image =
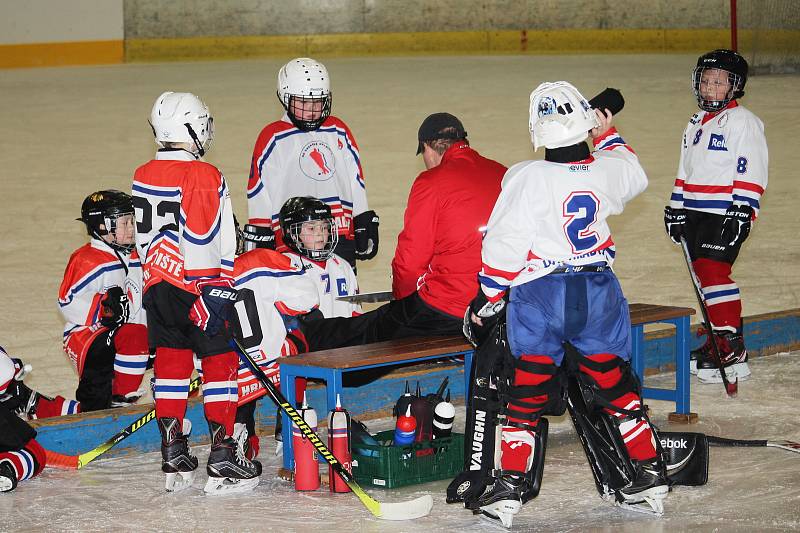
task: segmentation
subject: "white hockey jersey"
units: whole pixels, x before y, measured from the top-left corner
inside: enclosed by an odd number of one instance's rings
[[[108,289],[115,286],[120,287],[128,293],[129,301],[137,297],[130,291],[130,283],[126,275],[126,268],[133,265],[135,269],[139,262],[135,251],[130,255],[121,255],[122,261],[108,244],[99,239],[93,238],[89,242],[75,251],[68,262],[59,291],[58,300],[59,309],[65,321],[64,337],[78,328],[92,326],[100,321],[100,302]],[[133,304],[130,309],[129,323],[146,324],[146,316],[140,305]]]
[[[635,154],[613,127],[602,138],[595,139],[596,150],[586,160],[570,163],[555,163],[542,160],[521,162],[511,167],[504,176],[501,193],[490,217],[482,248],[482,270],[479,276],[483,292],[492,300],[499,299],[507,289],[546,275],[561,265],[613,264],[615,252],[614,245],[606,218],[621,213],[625,204],[647,187],[647,177]]]
[[[278,366],[276,361],[279,357],[297,355],[296,347],[286,340],[286,327],[282,315],[292,316],[309,312],[318,306],[318,296],[313,281],[299,268],[294,267],[288,258],[277,252],[266,249],[255,249],[237,257],[234,266],[234,282],[236,290],[251,289],[255,300],[248,305],[254,306],[256,312],[241,317],[241,307],[237,306],[238,319],[243,325],[243,342],[248,351],[272,380],[278,385]],[[242,364],[239,369],[238,379],[240,404],[263,394],[260,385],[247,366]]]
[[[757,216],[760,206],[760,199],[768,183],[768,153],[763,123],[752,113],[734,100],[723,110],[716,114],[701,111],[692,116],[683,135],[679,166],[669,206],[724,215],[730,204],[751,206]]]
[[[312,261],[293,252],[284,253],[291,261],[294,266],[305,271],[308,278],[313,281],[319,296],[319,309],[325,318],[358,316],[363,312],[360,305],[337,299],[342,296],[350,296],[358,294],[358,285],[356,276],[348,262],[334,253],[325,263]]]
[[[340,238],[354,239],[352,218],[368,210],[365,186],[358,148],[352,134],[346,124],[336,117],[330,116],[318,130],[305,132],[295,127],[285,114],[282,120],[271,123],[264,128],[257,139],[253,152],[247,190],[249,218],[251,224],[270,225],[280,238],[279,210],[290,197],[311,196],[321,200],[329,206],[336,222]]]

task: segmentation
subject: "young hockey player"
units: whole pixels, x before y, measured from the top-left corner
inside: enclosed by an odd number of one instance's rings
[[[340,300],[339,297],[352,296],[358,293],[358,286],[356,276],[350,264],[334,252],[338,238],[335,221],[331,213],[330,207],[318,199],[310,197],[295,197],[289,199],[281,208],[279,217],[284,243],[290,249],[286,253],[294,266],[306,272],[313,281],[319,296],[319,310],[325,318],[338,317],[349,317],[361,315],[361,305]]]
[[[482,512],[510,527],[515,513],[538,492],[537,472],[541,472],[546,437],[541,418],[546,406],[561,394],[556,376],[564,358],[567,341],[579,351],[579,374],[593,391],[635,465],[636,477],[618,491],[623,501],[633,505],[646,502],[659,513],[668,490],[666,474],[637,390],[637,379],[629,367],[631,345],[628,306],[611,267],[615,253],[607,218],[622,212],[624,205],[647,187],[647,178],[634,152],[611,126],[612,113],[593,110],[577,89],[567,82],[543,83],[530,94],[530,126],[534,148],[545,146],[545,160],[520,162],[507,170],[501,192],[490,218],[482,250],[483,268],[479,276],[481,286],[465,317],[465,330],[487,327],[508,302],[506,316],[510,349],[515,360],[502,430],[500,473],[476,504]],[[591,135],[596,149],[593,153],[584,141]]]
[[[133,192],[137,226],[136,243],[143,265],[144,299],[151,345],[155,348],[155,409],[162,440],[162,470],[166,475],[167,491],[184,489],[191,485],[199,461],[189,451],[184,420],[194,353],[201,360],[205,414],[211,436],[211,448],[207,465],[208,480],[204,491],[213,494],[236,492],[253,489],[259,482],[261,463],[249,461],[232,437],[236,409],[238,356],[231,348],[227,321],[236,297],[232,278],[236,241],[233,214],[226,182],[219,169],[201,160],[213,140],[213,120],[206,105],[194,94],[167,92],[158,97],[152,109],[150,121],[159,149],[154,159],[135,170]]]
[[[243,336],[242,342],[265,373],[276,386],[280,386],[280,376],[277,358],[291,356],[307,351],[307,345],[299,330],[287,331],[287,324],[293,316],[310,312],[318,307],[319,299],[315,284],[302,268],[292,264],[289,258],[275,251],[257,247],[237,256],[234,265],[234,275],[235,285],[245,313],[237,312],[236,317],[240,324],[244,321],[247,325],[239,329],[252,333]],[[265,394],[265,390],[246,365],[240,364],[238,376],[239,406],[237,411],[234,435],[244,446],[245,453],[250,458],[257,457],[260,444],[255,429],[254,411],[257,399]],[[305,380],[298,384],[302,389],[296,397],[300,398],[305,387]]]
[[[82,203],[80,220],[85,224],[90,241],[72,254],[65,271],[58,298],[59,308],[65,320],[64,349],[80,378],[75,398],[81,403],[83,412],[134,404],[145,392],[139,389],[150,355],[143,313],[132,312],[129,303],[131,294],[128,276],[131,269],[139,269],[139,259],[134,249],[134,211],[130,195],[116,190],[104,190],[91,193]]]
[[[40,473],[46,464],[45,451],[35,439],[36,431],[22,419],[35,417],[37,408],[39,417],[67,414],[76,407],[76,402],[70,402],[59,396],[55,399],[44,397],[26,387],[22,381],[30,367],[25,365],[18,359],[11,359],[0,346],[0,493],[14,491],[19,481],[32,478]]]
[[[273,241],[272,232],[278,235],[278,250],[283,251],[280,238],[279,209],[290,197],[309,196],[321,199],[329,207],[336,222],[338,237],[335,252],[355,267],[355,260],[366,260],[375,257],[378,249],[378,217],[368,206],[358,147],[348,126],[340,119],[331,115],[332,97],[328,72],[324,65],[310,58],[296,58],[284,65],[278,73],[277,96],[286,113],[281,120],[268,124],[260,133],[254,147],[247,190],[250,225],[244,230],[259,236],[265,245]]]
[[[678,245],[684,237],[707,307],[711,323],[705,344],[691,353],[690,369],[702,383],[722,383],[717,361],[712,356],[712,336],[719,350],[728,380],[749,378],[750,372],[743,334],[741,315],[742,305],[738,286],[731,278],[731,269],[760,209],[760,200],[768,182],[768,154],[763,123],[750,111],[738,103],[744,92],[748,71],[747,61],[735,51],[719,49],[700,56],[692,76],[692,86],[700,111],[692,116],[683,135],[679,166],[669,206],[665,207],[664,221],[668,235]]]

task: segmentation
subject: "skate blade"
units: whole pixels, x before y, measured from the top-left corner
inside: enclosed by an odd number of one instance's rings
[[[275,456],[281,455],[282,454],[283,446],[283,442],[279,441],[278,440],[275,451]]]
[[[718,369],[714,369],[711,373],[703,369],[697,373],[698,380],[704,384],[718,384],[723,383],[722,377]],[[751,374],[742,372],[742,373],[736,372],[735,364],[731,367],[726,367],[726,374],[728,381],[732,383],[736,380],[741,381],[745,381],[749,379]]]
[[[487,517],[495,520],[499,520],[503,527],[510,529],[512,526],[513,518],[520,510],[522,505],[520,501],[510,500],[503,500],[489,506],[482,507],[480,510],[481,514]]]
[[[248,479],[236,479],[224,477],[220,478],[216,477],[209,477],[207,482],[204,488],[204,492],[209,495],[225,495],[252,491],[260,483],[260,476]]]
[[[165,487],[167,492],[178,492],[189,488],[193,483],[196,472],[194,470],[189,472],[185,472],[167,473]]]
[[[617,505],[624,509],[640,513],[648,514],[661,517],[664,512],[664,507],[663,503],[669,491],[668,486],[659,486],[650,489],[641,494],[637,495],[642,500],[622,502],[617,502]]]

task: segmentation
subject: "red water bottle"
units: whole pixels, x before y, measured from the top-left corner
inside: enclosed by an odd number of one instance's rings
[[[394,444],[397,446],[405,446],[410,445],[414,442],[416,427],[417,427],[416,420],[411,413],[411,406],[409,405],[404,415],[399,416],[396,422],[396,426],[394,436]]]
[[[294,478],[296,491],[311,491],[319,489],[320,485],[319,463],[316,449],[309,439],[303,435],[297,425],[293,423],[292,428],[292,433],[295,467]],[[315,432],[317,431],[317,415],[313,408],[308,407],[305,394],[302,406],[298,411],[309,427]]]
[[[330,412],[328,420],[328,447],[339,462],[348,472],[352,472],[352,459],[350,445],[350,416],[348,412],[341,407],[340,397],[337,393],[336,408]],[[329,465],[329,484],[331,492],[349,492],[351,489],[343,479]]]

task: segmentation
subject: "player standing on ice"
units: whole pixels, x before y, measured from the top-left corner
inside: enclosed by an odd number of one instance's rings
[[[660,510],[668,489],[664,463],[656,452],[652,429],[641,407],[637,379],[630,369],[631,344],[628,305],[611,267],[615,252],[606,218],[622,212],[625,204],[647,188],[647,178],[635,154],[611,125],[612,113],[592,110],[582,95],[569,82],[542,83],[531,95],[529,124],[535,149],[545,145],[545,160],[520,162],[509,169],[503,180],[502,191],[490,218],[482,250],[483,268],[479,276],[481,286],[467,313],[465,324],[474,331],[486,326],[505,306],[504,296],[509,293],[507,313],[508,337],[515,363],[502,432],[500,474],[477,502],[480,511],[509,527],[523,504],[538,494],[537,472],[541,472],[546,436],[539,433],[544,408],[562,394],[556,377],[565,355],[564,343],[570,342],[579,352],[579,373],[603,403],[604,411],[620,434],[636,470],[636,478],[619,492],[630,505],[645,502]],[[597,149],[591,153],[585,141],[590,135]]]
[[[677,244],[684,238],[707,305],[711,327],[705,344],[691,352],[690,370],[704,383],[721,383],[722,379],[717,364],[712,356],[712,334],[720,352],[722,364],[730,381],[747,379],[750,375],[747,352],[744,344],[741,314],[742,305],[738,286],[731,278],[731,269],[759,211],[761,198],[768,182],[768,154],[763,123],[750,111],[738,103],[744,92],[748,71],[747,61],[735,51],[719,49],[700,56],[692,75],[692,86],[700,111],[692,116],[683,135],[679,166],[669,206],[665,207],[664,221],[668,235]]]
[[[238,356],[231,348],[227,321],[236,297],[232,277],[236,247],[234,219],[226,181],[218,169],[202,160],[213,139],[213,119],[204,103],[194,94],[165,92],[156,100],[149,119],[159,148],[154,159],[135,170],[133,194],[136,211],[136,245],[142,258],[144,286],[143,306],[146,310],[151,344],[155,349],[155,409],[162,440],[162,471],[167,474],[166,487],[168,491],[185,489],[191,485],[199,461],[189,451],[187,440],[190,426],[184,418],[193,366],[193,352],[201,361],[202,369],[204,409],[211,436],[211,448],[207,465],[208,480],[204,491],[213,494],[245,491],[256,487],[261,473],[261,464],[247,459],[233,437],[237,392]]]
[[[275,241],[273,233],[278,235],[278,249],[282,251],[279,210],[290,197],[311,196],[319,199],[329,206],[338,230],[336,253],[355,267],[355,260],[369,260],[378,253],[378,215],[368,208],[364,179],[357,144],[347,125],[337,117],[331,116],[332,98],[329,75],[324,65],[310,58],[296,58],[284,65],[278,73],[277,96],[286,112],[281,120],[268,124],[260,133],[254,147],[247,190],[249,219],[245,232],[258,236],[265,247]]]
[[[134,211],[130,195],[116,190],[102,190],[91,194],[83,200],[80,219],[85,225],[91,241],[72,253],[59,291],[59,308],[65,320],[64,349],[77,371],[80,381],[75,395],[84,412],[129,405],[136,402],[145,392],[139,389],[150,356],[144,314],[131,308],[130,301],[133,297],[129,275],[141,267],[134,245]]]

